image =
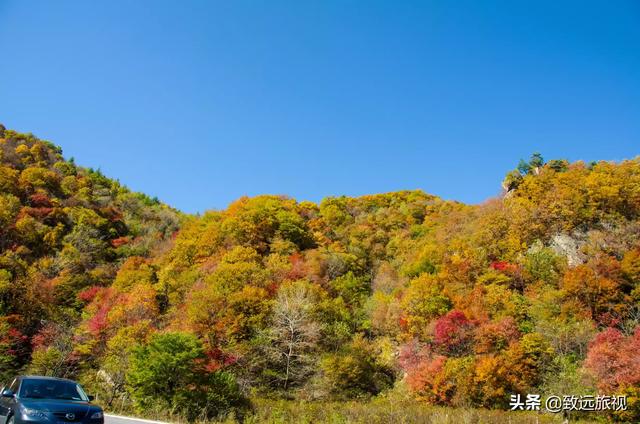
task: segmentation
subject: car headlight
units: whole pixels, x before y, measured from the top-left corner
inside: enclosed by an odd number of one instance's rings
[[[28,408],[23,406],[20,411],[25,415],[29,417],[38,418],[47,418],[47,416],[46,411],[37,410],[37,409]]]
[[[95,412],[92,416],[91,414],[91,419],[99,419],[103,418],[103,412],[99,412],[101,411],[97,412]]]

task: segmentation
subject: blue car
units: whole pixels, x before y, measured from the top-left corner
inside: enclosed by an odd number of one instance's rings
[[[0,400],[0,423],[9,424],[43,423],[52,424],[67,424],[71,423],[92,424],[104,424],[103,410],[98,406],[91,403],[93,397],[87,395],[79,384],[71,380],[57,378],[34,376],[21,376],[14,379],[10,385],[2,389]]]

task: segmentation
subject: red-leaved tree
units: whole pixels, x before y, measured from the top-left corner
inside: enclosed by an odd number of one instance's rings
[[[595,336],[589,347],[585,363],[586,369],[596,378],[598,389],[604,393],[613,393],[622,389],[640,385],[640,327],[631,335],[626,337],[617,329],[609,328]]]
[[[439,352],[452,356],[461,356],[467,354],[471,349],[474,337],[475,322],[469,320],[463,312],[456,310],[452,310],[437,320],[435,325],[434,334],[434,344]]]

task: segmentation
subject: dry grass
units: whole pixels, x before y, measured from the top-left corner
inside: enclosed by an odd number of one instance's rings
[[[389,423],[408,424],[418,423],[433,424],[506,424],[510,423],[537,424],[563,423],[562,415],[522,412],[495,411],[478,409],[432,407],[413,401],[392,401],[388,399],[377,399],[370,402],[305,402],[258,400],[254,402],[255,412],[244,421],[248,423],[260,423],[279,424],[292,423],[309,424],[316,423],[345,424],[385,424]],[[588,423],[590,421],[575,421],[570,422]]]
[[[368,401],[324,402],[313,402],[265,399],[260,398],[252,400],[253,410],[240,420],[232,416],[218,423],[231,424],[239,423],[252,424],[314,424],[318,423],[337,424],[487,424],[560,424],[565,422],[561,414],[519,411],[515,412],[466,408],[435,407],[407,398],[393,396],[391,397],[381,397]],[[185,423],[186,421],[178,416],[156,411],[146,411],[145,418],[175,423]],[[592,420],[572,419],[568,422],[586,424],[607,421],[594,415]],[[129,416],[126,410],[114,411]]]
[[[297,423],[304,424],[326,423],[331,424],[478,424],[560,424],[566,422],[562,415],[538,412],[508,411],[466,408],[455,408],[431,406],[417,400],[400,384],[390,390],[368,401],[324,401],[312,402],[256,398],[252,399],[253,412],[244,419],[245,423],[256,424],[260,423],[273,424]],[[589,416],[590,420],[570,419],[570,423],[594,424],[599,417],[601,423],[604,417]],[[235,421],[230,418],[227,422],[231,423]]]

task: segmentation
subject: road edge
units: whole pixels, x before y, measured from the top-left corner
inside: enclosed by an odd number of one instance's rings
[[[104,416],[107,417],[140,422],[152,424],[170,424],[167,422],[157,421],[139,418],[123,416],[105,413]]]

